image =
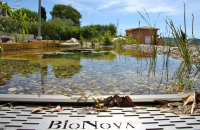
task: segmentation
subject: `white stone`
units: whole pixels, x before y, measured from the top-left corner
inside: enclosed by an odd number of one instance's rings
[[[8,91],[13,92],[17,90],[17,88],[9,88]]]

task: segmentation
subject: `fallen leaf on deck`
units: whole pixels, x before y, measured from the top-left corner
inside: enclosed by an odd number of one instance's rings
[[[55,112],[60,112],[64,110],[62,107],[61,108],[59,104],[58,106],[51,111],[52,113]]]
[[[70,94],[64,94],[64,96],[72,97],[71,96]]]
[[[13,109],[14,109],[13,104],[12,106],[13,102],[9,102],[11,103],[7,103],[0,105],[0,109],[4,106],[10,105],[9,106]]]
[[[32,110],[31,113],[35,113],[39,112],[43,110],[43,108],[36,108]]]
[[[104,103],[105,106],[112,107],[116,104],[118,107],[133,107],[134,105],[134,104],[132,100],[129,96],[121,97],[117,95],[113,95],[115,96],[111,96],[107,98],[101,99],[97,99],[100,103]]]
[[[194,102],[195,96],[195,91],[193,94],[186,96],[188,97],[182,98],[183,102],[184,107],[185,106],[189,104]]]
[[[172,102],[164,100],[155,100],[155,102],[157,102],[163,105],[156,106],[158,107],[156,108],[167,109],[163,111],[167,111],[175,114],[188,114],[186,115],[191,114],[189,115],[195,114],[199,114],[200,108],[200,92],[193,92],[193,93],[184,98],[182,98],[182,102]]]
[[[122,101],[120,102],[120,106],[123,107],[133,107],[134,105],[133,101],[132,100],[129,96],[124,96],[126,97],[122,97]]]
[[[8,103],[13,110],[14,108],[12,104],[13,103]]]

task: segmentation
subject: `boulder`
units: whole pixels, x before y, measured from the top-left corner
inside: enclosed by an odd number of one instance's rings
[[[71,38],[70,41],[75,43],[79,41],[75,38]]]
[[[125,38],[123,37],[116,37],[118,38],[113,38],[112,42],[117,43],[119,43],[121,41],[125,41]]]

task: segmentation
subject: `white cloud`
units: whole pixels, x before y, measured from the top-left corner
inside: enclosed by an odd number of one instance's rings
[[[163,0],[157,0],[151,1],[153,0],[148,0],[141,2],[141,0],[137,0],[133,2],[129,2],[125,3],[124,7],[121,10],[121,12],[134,13],[138,11],[140,12],[142,11],[143,13],[144,9],[149,13],[165,13],[170,15],[173,14],[179,14],[179,8],[176,3],[175,5],[174,3],[174,5],[168,3]]]
[[[107,14],[114,13],[118,15],[118,14],[122,12],[125,13],[136,13],[138,9],[138,11],[144,11],[144,9],[149,13],[164,13],[168,15],[176,15],[182,13],[183,13],[183,0],[91,0],[93,1],[87,0],[58,0],[56,1],[65,4],[70,4],[77,9],[81,11],[87,11],[89,15],[90,14],[92,13]],[[199,0],[189,0],[185,0],[186,6],[187,7],[191,9],[186,9],[193,12],[199,12],[198,8],[200,7],[200,3]],[[194,7],[196,8],[192,8],[192,6]]]
[[[87,11],[89,15],[90,14],[93,13],[97,13],[97,11],[91,7],[87,5],[87,2],[89,1],[85,0],[75,0],[77,1],[71,0],[54,0],[57,2],[68,5],[72,5],[72,7],[73,7],[80,11]]]
[[[112,6],[120,3],[119,1],[110,1],[109,3],[101,5],[101,6],[97,8],[97,10],[102,9],[104,9],[108,8]]]

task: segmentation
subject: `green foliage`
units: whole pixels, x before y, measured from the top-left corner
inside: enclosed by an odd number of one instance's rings
[[[20,27],[21,27],[19,22],[13,19],[9,18],[0,18],[0,23],[2,27],[1,26],[1,31],[6,32],[18,32],[19,34]]]
[[[73,21],[71,19],[67,19],[63,18],[63,19],[55,17],[50,20],[48,22],[60,25],[61,26],[71,26],[75,25]]]
[[[100,32],[91,26],[94,26],[92,25],[88,26],[86,26],[82,27],[82,36],[86,39],[91,39],[99,36],[100,34]]]
[[[135,44],[136,42],[136,40],[131,36],[126,36],[125,39],[127,44]]]
[[[13,33],[17,31],[16,28],[18,27],[20,27],[20,31],[22,35],[22,42],[23,42],[25,35],[25,33],[28,33],[28,29],[27,22],[26,20],[27,16],[25,12],[23,12],[24,9],[23,8],[18,11],[14,12],[12,10],[8,5],[7,3],[2,4],[4,5],[0,5],[0,9],[5,10],[7,10],[9,14],[10,17],[5,20],[11,19],[12,20],[8,22],[10,23],[3,23],[6,24],[16,23],[14,22],[18,23],[19,26],[17,26],[17,27],[12,24],[11,26],[15,26],[13,27],[16,29],[10,30],[10,28],[6,30],[2,30],[5,32],[6,31],[11,32]],[[5,21],[2,19],[1,19],[1,20]],[[11,21],[14,20],[16,21]]]
[[[192,40],[189,40],[188,37],[186,29],[187,28],[186,25],[186,18],[185,14],[186,16],[185,9],[185,2],[184,5],[184,32],[180,26],[180,28],[176,28],[172,20],[168,19],[170,20],[166,21],[167,24],[170,28],[174,37],[177,41],[177,43],[176,43],[178,48],[181,53],[182,57],[184,60],[186,67],[187,71],[192,71],[194,60],[193,62],[193,58],[192,58],[190,53],[189,52],[189,45],[191,41],[192,43]],[[193,25],[192,23],[192,27],[193,29]],[[194,19],[193,17],[193,19],[192,22]],[[192,31],[193,33],[193,30]],[[198,69],[198,66],[197,67]]]
[[[117,28],[114,24],[110,23],[107,27],[108,27],[108,29],[113,37],[114,36],[115,36],[117,32]]]
[[[92,46],[94,46],[96,45],[94,44],[99,42],[98,38],[92,38],[91,41]]]
[[[45,20],[46,21],[47,16],[46,15],[46,11],[44,7],[42,5],[41,8],[41,18]]]
[[[21,11],[23,16],[25,13],[26,15],[26,19],[24,20],[29,21],[34,21],[32,20],[37,21],[38,19],[38,17],[37,12],[29,10],[30,9],[23,8],[21,8],[15,11],[16,14],[20,14]]]
[[[111,33],[109,31],[105,33],[103,37],[103,45],[113,45]]]
[[[190,88],[188,89],[194,88],[193,81],[189,80],[186,78],[179,78],[175,80],[174,83],[175,86],[182,86],[184,88]]]
[[[66,5],[58,4],[56,5],[54,5],[53,9],[50,13],[53,19],[55,17],[61,18],[64,18],[62,11],[65,9]]]
[[[107,33],[105,32],[109,32],[109,35],[114,36],[115,36],[115,35],[117,31],[117,29],[115,25],[114,24],[104,25],[96,24],[98,25],[93,25],[83,26],[82,29],[82,36],[86,39],[99,38],[100,40],[100,36],[101,37],[105,34]]]
[[[3,10],[7,10],[7,12],[11,18],[13,13],[13,12],[11,8],[8,6],[7,2],[5,2],[5,3],[0,5],[0,10],[5,11]]]
[[[50,20],[46,22],[44,19],[42,22],[41,33],[42,37],[48,36],[50,38],[48,39],[57,40],[57,39],[64,40],[68,40],[72,38],[89,40],[96,39],[94,38],[103,39],[102,37],[107,32],[111,32],[109,33],[110,37],[115,36],[116,32],[116,27],[114,24],[102,25],[90,25],[81,27],[77,26],[74,25],[78,24],[74,22],[73,19],[67,18],[65,15],[61,14],[61,16],[57,16],[57,13],[61,12],[65,9],[70,9],[68,10],[74,11],[71,15],[71,17],[73,13],[78,13],[74,10],[73,10],[71,6],[55,5],[55,8],[59,8],[60,9],[55,9],[50,13],[53,13],[54,17]],[[23,8],[14,12],[10,12],[10,13],[12,17],[8,18],[0,18],[0,26],[5,27],[1,29],[3,32],[18,33],[22,33],[23,35],[26,33],[34,34],[34,36],[37,36],[38,32],[38,21],[36,20],[31,20],[32,16],[37,16],[34,12],[24,8]],[[109,40],[107,36],[107,44]],[[99,40],[103,43],[104,40]],[[64,16],[66,17],[60,17]]]
[[[186,63],[186,67],[187,65],[190,69],[192,67],[192,63],[188,48],[189,46],[189,42],[186,37],[187,36],[185,31],[184,33],[181,28],[179,30],[179,28],[177,29],[174,25],[173,21],[171,19],[169,23],[168,23],[172,31],[174,36],[177,40],[177,44],[179,51],[180,51],[183,58]]]
[[[59,31],[60,26],[54,23],[53,23],[45,22],[47,23],[43,23],[43,25],[41,29],[41,30],[42,37],[46,36],[44,37],[48,36],[50,39],[55,40],[56,40],[59,34],[60,34]]]
[[[55,17],[63,19],[71,19],[74,23],[76,26],[80,26],[80,20],[82,17],[82,16],[76,9],[69,5],[56,4],[58,5],[54,5],[53,9],[50,13],[52,16],[52,18],[56,18]]]
[[[82,47],[84,41],[84,37],[83,39],[82,35],[80,35],[79,41]]]
[[[27,27],[28,24],[26,20],[26,13],[23,13],[23,10],[21,10],[17,13],[14,13],[13,17],[17,22],[18,20],[21,26],[21,31],[20,29],[22,36],[22,43],[24,41],[25,33],[27,32],[28,34],[28,25]]]
[[[36,21],[31,21],[33,22],[29,22],[28,25],[28,29],[30,34],[34,34],[34,36],[37,36],[38,34],[38,22]],[[43,22],[42,23],[43,25]]]

